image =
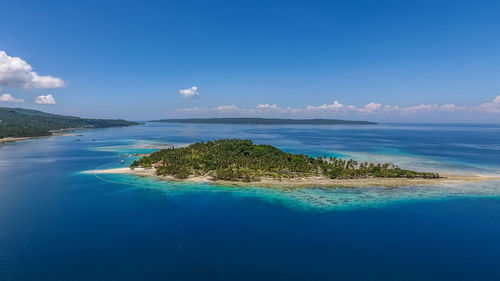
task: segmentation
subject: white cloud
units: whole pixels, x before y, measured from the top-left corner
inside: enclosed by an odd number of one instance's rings
[[[0,84],[8,87],[29,89],[32,88],[60,88],[65,86],[65,82],[60,78],[48,75],[44,76],[40,75],[33,71],[33,67],[19,57],[11,57],[4,51],[0,51]]]
[[[275,104],[269,105],[271,104],[259,104],[257,107],[257,108],[262,109],[276,109],[277,107],[277,105]]]
[[[494,104],[499,105],[500,105],[500,96],[497,96],[493,101]]]
[[[453,111],[457,109],[458,107],[454,104],[444,104],[446,105],[442,105],[440,108],[447,111]]]
[[[181,90],[179,90],[179,92],[182,98],[190,98],[199,96],[198,86],[193,86],[193,87],[187,89]]]
[[[403,107],[396,105],[384,105],[380,103],[371,102],[361,107],[353,105],[346,105],[342,104],[336,100],[330,104],[325,104],[317,106],[311,105],[304,107],[281,107],[275,104],[260,104],[254,107],[238,107],[234,105],[225,105],[209,108],[204,107],[186,108],[177,109],[181,112],[197,112],[197,114],[210,114],[215,115],[219,112],[229,112],[238,116],[246,116],[275,117],[284,116],[310,118],[313,117],[329,117],[346,116],[351,117],[371,115],[374,116],[386,115],[415,116],[430,114],[431,113],[470,113],[474,112],[487,113],[500,113],[500,95],[491,102],[475,106],[460,106],[453,104],[446,104],[442,105],[432,104],[423,104]]]
[[[399,108],[396,110],[400,113],[409,115],[412,114],[416,114],[422,112],[430,112],[437,111],[439,110],[439,106],[435,104],[421,104],[421,105],[406,107]]]
[[[54,98],[51,94],[47,94],[49,95],[43,95],[39,96],[35,99],[35,103],[38,104],[56,104],[56,102]]]
[[[368,114],[372,114],[377,112],[383,106],[379,103],[376,103],[372,102],[364,106],[361,110],[363,112]]]
[[[476,108],[476,110],[490,113],[499,113],[500,111],[500,96],[497,96],[492,102],[488,103],[484,103],[480,105]]]
[[[0,95],[0,102],[7,102],[16,103],[20,103],[24,102],[24,100],[19,98],[14,98],[11,94],[7,93]]]
[[[359,113],[372,114],[377,112],[383,107],[382,104],[372,102],[368,104],[363,107],[359,108],[353,105],[344,105],[336,100],[331,104],[325,104],[318,106],[308,105],[304,110],[312,112],[316,111],[320,111],[336,113],[359,112]]]
[[[331,104],[325,104],[318,106],[314,106],[310,105],[305,108],[308,110],[312,110],[310,111],[319,110],[339,110],[343,108],[345,106],[336,100]]]
[[[224,105],[222,106],[218,106],[218,107],[214,109],[220,111],[235,110],[239,110],[239,108],[234,105]]]

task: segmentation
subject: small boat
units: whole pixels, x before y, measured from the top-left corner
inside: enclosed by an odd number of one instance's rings
[[[120,163],[122,164],[126,161],[123,160],[121,160]]]

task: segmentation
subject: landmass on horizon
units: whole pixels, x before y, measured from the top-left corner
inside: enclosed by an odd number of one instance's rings
[[[167,119],[153,120],[149,122],[183,123],[188,123],[211,124],[234,124],[257,125],[343,125],[341,124],[350,125],[373,125],[378,123],[366,121],[358,121],[335,119],[293,119],[271,118],[251,118],[240,117],[236,118],[196,118],[174,119]]]
[[[141,123],[132,122],[120,119],[91,119],[46,113],[41,111],[28,109],[0,107],[0,140],[6,141],[17,140],[26,138],[37,137],[50,136],[59,131],[71,129],[96,128],[103,128],[123,126],[137,125]]]

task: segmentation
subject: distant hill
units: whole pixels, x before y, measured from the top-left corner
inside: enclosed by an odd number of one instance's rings
[[[51,131],[56,130],[72,128],[102,128],[120,126],[136,125],[140,123],[131,122],[119,119],[88,119],[76,117],[52,114],[46,113],[41,111],[18,108],[10,108],[0,107],[0,138],[13,137],[27,137],[48,136],[52,134]]]
[[[366,121],[355,121],[332,119],[290,119],[268,118],[192,118],[188,119],[170,119],[154,120],[150,122],[184,123],[189,123],[212,124],[244,124],[267,125],[336,125],[340,124],[359,125],[372,125],[377,123]]]

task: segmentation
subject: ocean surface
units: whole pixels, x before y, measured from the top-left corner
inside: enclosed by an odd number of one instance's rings
[[[151,152],[163,147],[187,145],[197,141],[224,138],[246,138],[258,143],[274,145],[287,152],[340,157],[377,162],[391,162],[414,170],[479,174],[500,174],[500,125],[482,124],[387,124],[364,126],[277,126],[169,124],[148,123],[140,126],[76,131],[70,135],[21,141],[0,146],[0,280],[500,280],[500,181],[494,181],[452,185],[391,188],[322,188],[294,189],[222,187],[208,184],[178,183],[129,175],[93,175],[83,171],[125,166],[137,158],[126,154]]]

